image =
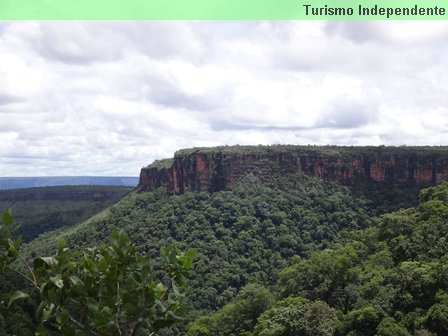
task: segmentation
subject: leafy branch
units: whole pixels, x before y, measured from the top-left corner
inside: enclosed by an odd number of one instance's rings
[[[57,243],[57,253],[53,256],[35,258],[31,266],[19,253],[22,240],[13,238],[15,227],[11,211],[4,211],[2,218],[2,223],[0,227],[0,269],[10,270],[20,275],[39,291],[40,303],[36,313],[40,335],[50,335],[47,330],[58,330],[64,335],[134,335],[141,331],[150,334],[181,320],[186,310],[184,288],[195,253],[194,249],[183,252],[172,247],[161,249],[163,268],[168,279],[165,284],[157,278],[152,259],[138,254],[135,247],[123,231],[114,231],[106,244],[80,252],[70,250],[66,242],[61,238]],[[10,298],[9,305],[17,300],[27,298],[28,294],[17,290]],[[28,274],[22,273],[10,264],[19,259],[27,268]]]

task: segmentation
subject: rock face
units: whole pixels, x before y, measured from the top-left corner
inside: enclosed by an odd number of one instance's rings
[[[332,181],[346,185],[352,185],[365,182],[382,182],[393,185],[429,185],[439,183],[448,178],[448,147],[360,147],[314,146],[236,146],[232,147],[201,148],[188,150],[182,150],[176,153],[170,165],[161,167],[154,164],[142,169],[140,174],[139,189],[149,191],[165,185],[170,193],[180,194],[189,191],[218,191],[227,188],[244,174],[251,173],[262,177],[266,166],[274,167],[284,172],[300,172],[310,176]]]

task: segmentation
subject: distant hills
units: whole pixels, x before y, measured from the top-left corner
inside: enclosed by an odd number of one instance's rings
[[[0,190],[0,210],[12,209],[16,222],[20,225],[19,232],[27,243],[42,233],[50,231],[66,226],[70,226],[81,222],[110,206],[132,190],[132,187],[120,186],[84,186],[59,186],[43,187],[23,188],[11,190]]]
[[[0,177],[0,190],[26,188],[52,186],[77,185],[90,185],[113,186],[122,186],[135,187],[138,183],[138,177],[120,176],[49,176],[47,177]]]

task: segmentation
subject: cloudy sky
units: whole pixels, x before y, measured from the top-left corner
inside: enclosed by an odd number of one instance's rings
[[[0,22],[0,176],[91,175],[138,175],[140,168],[157,159],[171,156],[178,148],[232,144],[280,144],[397,145],[448,145],[448,22],[440,21],[290,22],[25,22]]]

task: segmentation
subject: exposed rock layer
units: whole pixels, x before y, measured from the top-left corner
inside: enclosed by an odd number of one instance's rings
[[[161,167],[155,164],[141,169],[139,185],[141,190],[149,191],[162,186],[166,186],[169,192],[178,194],[188,191],[218,191],[229,187],[241,176],[250,172],[263,177],[263,166],[275,166],[282,171],[289,172],[301,172],[307,175],[337,182],[346,185],[352,185],[364,182],[383,182],[394,185],[408,185],[412,184],[427,185],[439,183],[448,178],[448,147],[365,147],[307,146],[274,146],[270,147],[256,146],[239,147],[237,146],[184,150],[177,152],[172,161],[171,166]]]

